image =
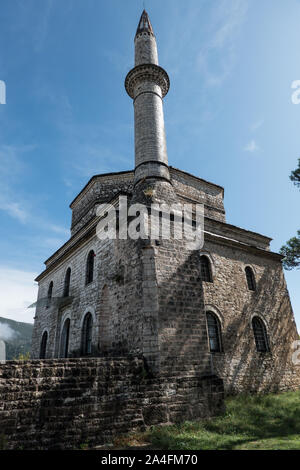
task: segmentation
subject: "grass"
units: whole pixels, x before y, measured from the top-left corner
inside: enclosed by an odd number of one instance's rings
[[[242,450],[300,450],[300,391],[279,394],[243,396],[231,397],[226,400],[226,413],[222,416],[200,422],[188,422],[178,425],[154,427],[145,433],[136,434],[123,439],[123,446],[128,448],[139,445],[147,445],[147,449],[178,450],[227,450],[231,449]]]

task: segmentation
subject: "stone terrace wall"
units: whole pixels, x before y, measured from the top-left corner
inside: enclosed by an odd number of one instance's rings
[[[145,369],[143,360],[139,358],[99,358],[95,359],[69,359],[20,362],[10,361],[0,366],[0,435],[6,449],[77,449],[82,444],[93,446],[109,442],[116,436],[137,429],[144,429],[149,425],[182,421],[186,419],[198,419],[215,415],[223,412],[223,385],[221,380],[216,377],[179,377],[149,378]]]

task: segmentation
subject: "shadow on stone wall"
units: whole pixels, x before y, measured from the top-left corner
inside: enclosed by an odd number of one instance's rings
[[[160,252],[156,259],[158,263],[159,315],[160,367],[160,374],[169,371],[180,374],[184,372],[203,376],[211,375],[210,354],[208,350],[208,341],[206,323],[204,312],[204,292],[199,270],[199,251],[193,251],[184,259],[184,252],[179,242],[173,253],[175,253],[174,261],[178,266],[176,270],[170,274],[168,267],[172,262],[172,248],[164,241]]]
[[[256,292],[248,292],[243,279],[237,279],[238,298],[235,302],[234,313],[226,311],[226,303],[232,302],[233,292],[230,283],[222,287],[214,283],[209,285],[210,292],[207,294],[200,278],[199,265],[199,252],[194,251],[182,262],[183,253],[179,245],[175,248],[163,242],[159,254],[156,258],[157,264],[160,306],[159,312],[160,364],[162,374],[170,370],[175,373],[194,373],[198,376],[214,374],[223,379],[226,393],[283,391],[300,388],[300,367],[292,364],[292,342],[298,339],[297,331],[281,265],[279,262],[259,260],[264,269],[257,281]],[[224,322],[222,333],[223,352],[210,354],[206,327],[205,308],[206,304],[214,304],[222,314]],[[270,353],[257,353],[251,321],[254,315],[259,315],[265,320],[270,346]],[[170,273],[168,269],[173,250],[177,256],[176,263],[179,267]],[[233,251],[229,259],[241,264],[240,254]],[[242,271],[235,270],[235,276],[243,275]]]
[[[299,367],[293,365],[291,360],[292,350],[292,342],[298,339],[297,331],[289,297],[280,265],[276,268],[267,265],[257,283],[257,288],[255,292],[249,292],[250,299],[246,301],[242,309],[237,309],[235,317],[227,322],[223,334],[224,353],[213,355],[214,368],[224,380],[225,389],[227,393],[250,392],[266,392],[296,389],[300,388],[300,372]],[[270,348],[270,352],[264,353],[257,352],[251,321],[253,315],[258,315],[265,320]],[[222,311],[224,315],[226,323],[226,311]]]
[[[224,407],[223,396],[223,384],[221,380],[204,379],[200,382],[188,377],[179,379],[175,377],[149,379],[146,375],[142,358],[126,358],[108,359],[69,359],[20,362],[9,362],[0,366],[0,430],[7,449],[42,449],[46,450],[57,449],[79,449],[83,444],[91,447],[111,442],[115,436],[136,430],[144,430],[146,426],[181,421],[192,416],[205,418],[222,412]]]

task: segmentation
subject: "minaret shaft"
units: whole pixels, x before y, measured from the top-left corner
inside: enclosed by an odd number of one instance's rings
[[[167,74],[158,64],[158,58],[156,42],[148,15],[144,10],[137,31],[135,39],[135,67],[128,74],[125,81],[126,90],[134,101],[135,141],[135,183],[145,178],[161,178],[169,181],[170,177],[169,174],[163,108],[163,98],[169,90],[169,79]]]
[[[158,54],[156,40],[154,35],[145,32],[138,34],[135,38],[135,66],[142,65],[140,64],[150,63],[158,65]]]

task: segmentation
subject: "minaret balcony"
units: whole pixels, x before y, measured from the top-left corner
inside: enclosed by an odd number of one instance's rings
[[[160,86],[162,93],[162,98],[168,93],[170,85],[169,77],[166,71],[161,67],[157,65],[153,64],[142,64],[133,68],[127,75],[125,81],[125,88],[129,96],[133,99],[135,98],[135,87],[139,84],[148,81],[154,82],[156,85]]]

